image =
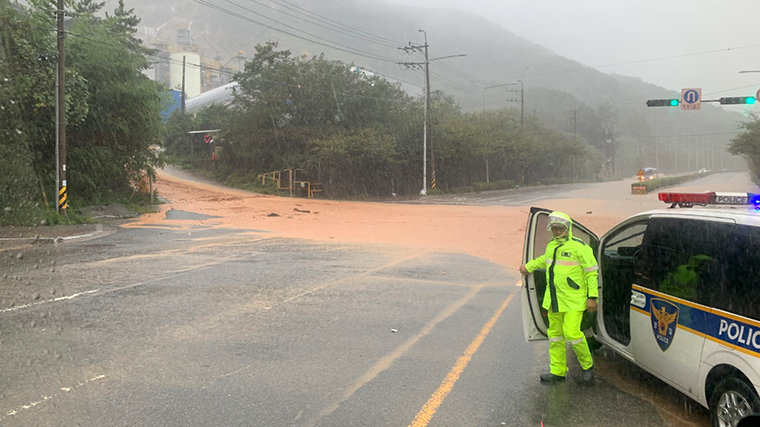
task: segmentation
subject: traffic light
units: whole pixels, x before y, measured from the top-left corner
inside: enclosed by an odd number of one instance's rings
[[[755,97],[749,96],[744,97],[723,97],[719,99],[720,104],[753,104],[757,101]]]
[[[651,100],[647,100],[646,104],[649,107],[674,107],[679,105],[680,101],[677,99],[655,99]]]

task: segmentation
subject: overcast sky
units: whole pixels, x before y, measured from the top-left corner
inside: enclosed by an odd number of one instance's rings
[[[743,70],[760,70],[760,0],[388,0],[393,2],[426,7],[445,7],[465,10],[488,18],[516,34],[548,48],[559,54],[603,71],[633,76],[675,91],[693,87],[702,89],[703,99],[712,97],[754,95],[760,87],[760,72],[739,74]]]

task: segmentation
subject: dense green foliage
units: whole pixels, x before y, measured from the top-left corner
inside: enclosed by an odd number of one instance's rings
[[[198,165],[211,165],[219,179],[237,183],[254,180],[258,174],[285,169],[303,169],[309,180],[322,183],[327,194],[333,197],[356,197],[418,194],[422,186],[423,128],[423,99],[412,98],[396,85],[369,73],[356,72],[350,64],[328,60],[321,56],[296,58],[273,43],[256,46],[256,54],[236,78],[239,84],[233,104],[227,108],[215,106],[189,118],[176,113],[168,122],[167,151],[170,155],[192,160]],[[571,137],[551,130],[530,118],[522,126],[519,115],[512,111],[464,113],[452,98],[434,91],[431,96],[428,142],[428,189],[435,173],[437,187],[443,191],[470,186],[478,182],[554,182],[596,178],[602,162],[601,154],[580,138]],[[192,129],[223,129],[216,143],[223,150],[217,161],[210,161],[210,148],[188,134]]]
[[[753,114],[751,120],[741,124],[744,132],[733,138],[728,151],[735,155],[740,155],[745,158],[749,166],[753,181],[760,186],[760,116]]]
[[[69,2],[72,9],[67,11],[65,46],[66,58],[66,128],[68,193],[74,207],[89,203],[115,199],[130,193],[130,181],[140,174],[151,173],[160,162],[148,147],[162,138],[159,112],[161,105],[160,88],[142,75],[141,71],[147,67],[146,52],[133,36],[139,19],[119,1],[112,17],[99,18],[92,15],[104,5],[85,0],[78,2]],[[49,213],[56,210],[56,70],[57,58],[54,1],[32,0],[26,8],[0,0],[0,110],[0,169],[4,172],[0,177],[0,223],[35,223],[45,217],[49,223],[58,221]]]

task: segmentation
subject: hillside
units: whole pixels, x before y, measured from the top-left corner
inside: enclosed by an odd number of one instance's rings
[[[735,133],[742,115],[706,104],[701,111],[681,111],[675,108],[646,108],[645,99],[677,96],[675,92],[626,76],[607,74],[559,55],[546,48],[519,37],[500,25],[477,16],[449,10],[412,8],[380,1],[342,0],[324,0],[317,3],[300,0],[270,2],[254,1],[244,3],[177,0],[170,2],[133,0],[127,5],[134,8],[145,26],[145,38],[155,35],[159,28],[166,39],[168,23],[185,27],[194,46],[205,57],[215,58],[222,64],[233,64],[250,55],[255,45],[272,39],[295,54],[316,55],[323,53],[328,58],[341,60],[420,88],[424,87],[424,73],[400,66],[398,62],[420,62],[424,57],[420,54],[408,55],[398,48],[411,44],[422,45],[425,37],[418,29],[426,29],[430,58],[467,53],[464,57],[448,58],[431,62],[431,88],[453,95],[465,111],[477,112],[485,108],[520,108],[519,85],[495,88],[487,87],[521,80],[524,87],[524,114],[537,118],[562,131],[579,135],[601,148],[609,129],[625,162],[617,161],[619,168],[628,169],[657,164],[663,169],[675,172],[706,167],[714,169],[740,167],[744,162],[725,154],[724,146]]]

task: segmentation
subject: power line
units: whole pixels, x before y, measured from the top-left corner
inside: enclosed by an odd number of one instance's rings
[[[215,5],[203,0],[192,0],[195,2],[234,17],[262,26],[271,30],[285,34],[299,39],[344,52],[360,56],[385,62],[396,63],[395,59],[367,53],[339,43],[328,40],[292,26],[280,22],[265,16],[264,17],[287,27],[292,28],[309,36],[314,37],[323,41],[317,40],[294,33],[256,20],[225,8]],[[259,15],[261,14],[234,3],[229,0],[224,0],[252,13]]]
[[[397,45],[400,43],[385,37],[375,35],[358,28],[349,26],[338,21],[336,21],[297,5],[287,0],[272,0],[276,3],[284,3],[290,5],[295,8],[305,11],[307,13],[323,19],[329,22],[331,22],[340,27],[355,31],[362,34],[365,34],[376,39],[390,43],[392,47]]]
[[[271,1],[268,3],[258,0],[247,0],[276,11],[277,12],[329,30],[361,39],[369,42],[374,43],[388,47],[394,47],[399,43],[343,24],[337,21],[332,20],[316,13],[285,1]],[[272,2],[281,6],[303,16],[301,17],[281,10],[271,5]]]
[[[121,49],[126,49],[137,54],[142,54],[147,57],[155,58],[164,61],[176,64],[182,64],[182,61],[155,54],[139,52],[127,46],[124,46],[101,40],[95,39],[82,34],[75,33],[70,31],[64,31],[66,34],[100,44]],[[237,73],[222,69],[212,67],[200,64],[190,63],[186,63],[186,66],[191,67],[198,68],[203,70],[214,71],[232,76],[233,76]]]
[[[147,56],[170,62],[178,65],[183,64],[183,61],[169,58],[157,55],[138,52],[126,46],[92,38],[87,36],[69,31],[65,31],[66,34],[106,46],[122,49],[126,49],[137,54],[143,54]],[[359,95],[344,91],[336,92],[346,98],[377,100],[383,100],[383,101],[404,103],[407,100],[402,99]],[[224,74],[233,75],[238,74],[232,72],[212,67],[186,62],[186,67],[197,68],[204,70],[216,71]],[[303,89],[303,85],[284,83],[278,80],[264,80],[264,82],[277,84],[282,87],[293,89]],[[326,95],[334,95],[332,90],[311,87],[310,90],[322,93]],[[392,84],[394,80],[416,87],[415,85],[386,76],[382,76],[388,78],[385,80]],[[383,75],[373,71],[374,74]]]
[[[593,68],[600,68],[613,67],[623,65],[628,65],[641,63],[654,62],[665,60],[695,56],[698,56],[716,53],[720,53],[751,48],[760,47],[760,44],[748,45],[735,47],[731,47],[706,51],[694,52],[669,56],[644,59],[628,61],[617,63],[597,65]]]

